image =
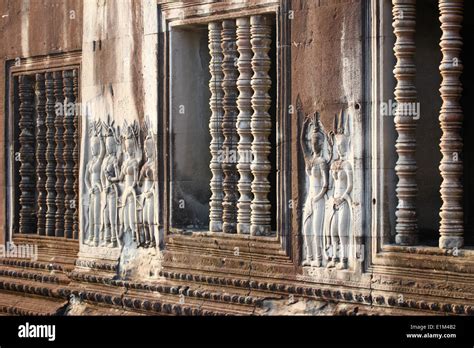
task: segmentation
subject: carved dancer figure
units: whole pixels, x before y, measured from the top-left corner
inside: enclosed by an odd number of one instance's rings
[[[306,172],[309,179],[309,189],[303,211],[303,226],[302,230],[304,245],[306,252],[306,257],[302,265],[306,266],[321,267],[322,263],[322,235],[323,235],[326,195],[328,187],[328,164],[323,154],[323,150],[326,137],[322,129],[318,113],[315,113],[304,120],[303,126],[300,139],[300,144],[304,155]],[[307,145],[307,131],[310,125],[312,128],[310,141],[311,149]]]
[[[92,159],[91,158],[86,167],[85,180],[85,184],[89,193],[88,224],[88,239],[83,243],[93,246],[98,246],[99,242],[99,235],[101,223],[101,197],[102,187],[100,175],[101,173],[101,164],[103,160],[105,152],[105,147],[102,137],[101,124],[98,120],[91,125],[89,133]]]
[[[130,125],[125,124],[124,144],[126,153],[120,176],[120,181],[124,180],[124,191],[122,195],[122,202],[123,206],[122,211],[122,233],[132,233],[133,239],[135,241],[140,245],[141,244],[138,226],[137,201],[136,189],[137,187],[139,176],[139,166],[142,155],[139,139],[139,129],[137,123],[135,122]]]
[[[119,130],[115,131],[114,122],[109,120],[107,123],[103,123],[103,126],[106,131],[106,142],[105,140],[106,155],[102,163],[101,172],[101,182],[103,187],[104,203],[102,213],[101,242],[102,246],[113,247],[120,245],[118,216],[119,198],[119,192],[118,185],[120,174],[120,167],[119,163],[121,142],[118,136]]]
[[[144,141],[144,149],[146,160],[140,172],[139,182],[140,182],[142,189],[142,221],[144,241],[143,241],[142,246],[147,247],[155,247],[156,243],[155,238],[155,229],[158,224],[157,224],[155,212],[156,190],[156,172],[155,168],[156,162],[155,160],[156,154],[155,146],[156,142],[156,135],[153,131],[148,121],[145,125],[145,131],[147,135]]]
[[[350,140],[348,116],[344,119],[343,110],[335,120],[335,142],[339,158],[333,162],[330,169],[331,175],[334,181],[334,190],[332,200],[329,224],[330,246],[332,249],[332,254],[327,265],[328,268],[336,267],[338,269],[346,269],[348,266],[348,253],[352,214],[351,210],[352,208],[351,194],[353,182],[353,173],[352,166],[347,157],[350,150]]]

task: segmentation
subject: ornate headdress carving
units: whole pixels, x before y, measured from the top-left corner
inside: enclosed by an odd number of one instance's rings
[[[135,147],[135,152],[133,156],[136,160],[140,162],[142,158],[141,142],[140,137],[140,128],[136,119],[133,123],[129,124],[125,120],[124,123],[122,137],[123,139],[128,140],[132,140]]]
[[[154,130],[149,119],[147,118],[144,123],[143,126],[143,134],[145,134],[144,145],[145,149],[149,142],[151,142],[153,148],[153,152],[152,156],[155,157],[156,155],[156,151],[155,146],[157,142],[157,134]]]
[[[339,114],[334,119],[334,126],[333,124],[335,134],[338,135],[343,135],[348,136],[350,135],[349,128],[349,118],[347,114],[344,114],[344,110],[341,110]]]
[[[99,121],[93,121],[90,126],[89,129],[89,136],[92,137],[98,137],[102,136],[102,123]]]
[[[320,120],[320,116],[318,112],[315,112],[309,116],[310,120],[310,124],[313,128],[312,129],[313,134],[320,133],[323,135],[324,135],[323,127]]]
[[[296,108],[297,112],[303,112],[303,103],[302,103],[300,95],[298,93],[296,103]]]
[[[350,147],[351,139],[350,134],[349,119],[349,115],[342,110],[341,110],[339,114],[335,117],[334,122],[335,139],[337,144],[339,144],[343,146],[345,152],[350,152]],[[338,152],[340,151],[338,148]]]
[[[115,121],[110,119],[110,113],[107,118],[107,122],[102,122],[102,126],[105,130],[105,136],[108,137],[113,137],[117,144],[121,144],[121,140],[119,135],[120,133],[120,129],[118,125],[116,129],[115,126]]]
[[[140,130],[137,121],[132,122],[134,123],[128,124],[126,120],[124,123],[122,137],[125,139],[134,139],[138,141],[140,134]]]
[[[143,126],[143,132],[145,135],[146,136],[145,141],[152,139],[155,143],[157,136],[157,134],[154,130],[149,119],[147,118],[144,123]]]

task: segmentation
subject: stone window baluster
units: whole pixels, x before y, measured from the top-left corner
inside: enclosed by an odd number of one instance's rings
[[[44,74],[38,73],[36,77],[35,91],[36,97],[36,163],[37,161],[36,170],[37,183],[36,181],[37,201],[38,206],[37,215],[37,235],[43,235],[47,234],[45,229],[47,208],[46,201],[46,182],[47,178],[46,173],[46,106],[45,83],[45,78]]]
[[[63,108],[56,107],[56,111],[61,110],[63,112],[56,112],[54,121],[55,133],[55,150],[54,154],[56,162],[55,174],[56,178],[55,186],[56,194],[56,198],[55,202],[56,206],[56,227],[55,236],[60,237],[64,237],[64,217],[65,211],[64,170],[64,125],[63,127],[64,112]],[[63,90],[62,71],[57,71],[53,73],[54,81],[54,91],[55,103],[59,103],[63,104],[64,101]]]
[[[222,23],[222,40],[223,61],[222,68],[224,72],[222,86],[224,92],[223,103],[224,114],[222,125],[222,130],[224,137],[223,146],[220,157],[224,174],[223,187],[224,191],[223,206],[223,233],[237,233],[237,189],[238,175],[235,158],[237,150],[238,136],[235,125],[236,125],[238,111],[236,103],[238,95],[237,85],[238,71],[236,65],[237,54],[236,43],[236,27],[235,20],[224,20]]]
[[[417,95],[415,83],[416,68],[415,63],[415,52],[416,0],[393,0],[393,26],[396,39],[394,50],[397,61],[394,71],[397,84],[395,90],[395,97],[397,104],[395,115],[395,125],[398,135],[396,146],[398,157],[395,169],[398,178],[398,182],[396,190],[398,201],[396,213],[396,243],[402,245],[415,245],[418,241],[418,229],[416,209],[416,199],[418,191],[416,180],[417,165],[415,157],[416,151],[416,121],[413,115],[407,115],[406,111],[414,108],[417,102]]]
[[[74,93],[73,70],[66,70],[62,72],[63,82],[64,103],[63,118],[63,124],[64,134],[63,138],[64,142],[63,158],[64,170],[64,191],[65,195],[64,226],[64,236],[68,238],[73,238],[73,220],[76,203],[74,191],[74,160],[73,156],[74,144],[74,118],[75,98]]]
[[[53,73],[47,72],[45,76],[46,106],[46,143],[47,141],[46,150],[46,203],[48,207],[46,214],[46,235],[51,236],[55,236],[56,226],[56,190],[55,186],[56,180],[56,160],[54,156],[55,143],[54,141],[55,131],[54,122],[55,116],[54,105],[55,101],[54,96],[54,88]]]
[[[238,184],[239,195],[237,222],[238,220],[237,231],[240,234],[249,234],[251,222],[251,205],[252,195],[251,186],[252,182],[251,163],[251,150],[252,140],[251,123],[253,110],[252,107],[252,99],[253,91],[251,83],[253,73],[252,66],[252,60],[253,54],[251,45],[250,26],[250,18],[245,17],[237,19],[237,47],[239,54],[238,64],[239,76],[237,83],[239,94],[237,102],[239,113],[236,126],[239,137],[238,150],[238,163],[237,167],[240,177]]]
[[[73,238],[78,240],[79,236],[79,199],[78,201],[79,193],[79,129],[80,126],[79,121],[79,115],[77,109],[76,109],[73,115],[73,121],[74,133],[73,138],[74,142],[73,155],[74,166],[73,170],[74,180],[73,186],[74,192],[74,199],[76,200],[76,204],[74,209],[73,224]],[[74,101],[77,102],[80,100],[78,95],[79,91],[78,80],[78,70],[74,68],[73,73],[73,87]]]
[[[46,189],[47,193],[46,200],[47,204],[46,223],[46,235],[51,236],[55,236],[56,208],[56,197],[55,184],[56,180],[55,176],[56,162],[54,153],[55,147],[55,128],[54,124],[55,116],[55,105],[54,88],[53,73],[47,72],[45,75],[46,109],[46,139],[47,143],[46,150],[46,158],[47,162],[46,167]]]
[[[19,232],[23,234],[26,233],[36,233],[36,214],[35,207],[36,203],[35,196],[35,133],[34,110],[35,103],[34,84],[34,78],[29,75],[23,75],[18,78],[19,86],[19,127],[20,131],[19,138],[20,145],[19,152],[20,167],[19,170],[20,178],[19,187],[20,193],[19,201],[20,205],[19,218]]]
[[[252,173],[254,178],[251,186],[254,197],[251,204],[251,235],[269,235],[271,232],[271,205],[268,196],[271,188],[268,178],[271,168],[271,164],[268,158],[271,150],[271,145],[269,138],[272,126],[271,122],[271,118],[268,112],[271,104],[271,99],[269,95],[269,90],[271,86],[271,80],[269,74],[271,63],[269,55],[271,40],[271,23],[269,17],[261,15],[251,16],[251,42],[254,55],[252,59],[252,65],[254,73],[251,82],[254,93],[252,98],[253,114],[251,124],[251,130],[253,137],[252,147],[253,160],[251,166]]]
[[[210,128],[211,140],[210,149],[212,158],[210,163],[210,167],[212,174],[210,185],[211,190],[210,209],[210,223],[209,228],[211,232],[222,232],[223,196],[223,177],[222,164],[219,159],[221,154],[223,141],[222,125],[223,113],[223,91],[222,84],[223,76],[222,65],[223,57],[221,45],[221,38],[222,22],[213,22],[208,24],[209,36],[209,48],[211,57],[210,66],[211,79],[209,85],[211,93],[210,103],[211,113],[209,128]]]
[[[463,142],[462,133],[463,113],[460,101],[462,90],[460,78],[463,68],[461,60],[462,40],[461,32],[463,16],[463,0],[440,0],[439,5],[442,34],[440,45],[443,55],[440,69],[442,80],[440,91],[442,100],[442,105],[439,119],[442,130],[442,135],[440,145],[442,156],[440,167],[442,182],[440,191],[442,200],[439,247],[444,249],[453,248],[460,248],[464,245],[463,228],[463,190],[462,179],[463,169],[462,154]]]

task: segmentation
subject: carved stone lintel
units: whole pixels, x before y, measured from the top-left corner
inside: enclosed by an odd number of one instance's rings
[[[19,100],[20,104],[19,109],[19,125],[20,133],[19,137],[20,147],[19,151],[20,155],[20,177],[19,188],[20,194],[19,201],[20,205],[19,218],[19,233],[36,233],[35,203],[35,160],[34,156],[35,152],[35,133],[34,110],[34,78],[29,75],[21,75],[19,78]]]
[[[251,39],[253,54],[252,65],[254,73],[251,83],[254,93],[252,99],[252,104],[254,112],[251,123],[251,131],[253,136],[252,151],[254,158],[251,167],[252,173],[254,178],[251,186],[254,197],[251,204],[251,235],[269,235],[271,232],[271,206],[268,196],[271,187],[268,178],[271,168],[271,164],[268,158],[271,150],[271,145],[269,139],[272,127],[271,118],[268,112],[271,104],[271,99],[268,93],[271,86],[271,80],[269,75],[269,71],[271,64],[271,60],[268,54],[270,49],[271,39],[271,22],[269,17],[261,15],[251,16]]]
[[[46,109],[46,125],[47,129],[46,134],[46,139],[47,143],[46,150],[46,158],[47,162],[46,167],[46,189],[47,193],[46,200],[47,204],[46,223],[46,235],[51,236],[55,235],[56,208],[55,173],[56,164],[55,155],[55,128],[54,124],[55,116],[55,107],[54,86],[53,75],[50,71],[45,74]]]
[[[224,156],[220,155],[224,174],[223,188],[224,190],[223,209],[223,232],[228,233],[237,233],[237,188],[238,174],[235,162],[227,154],[235,153],[237,149],[238,137],[235,125],[236,125],[238,109],[237,110],[236,101],[238,96],[237,83],[238,72],[235,64],[237,57],[237,52],[235,43],[236,39],[236,26],[234,20],[224,20],[222,23],[222,40],[223,62],[222,67],[224,75],[222,85],[224,93],[223,102],[224,115],[222,125],[222,131],[224,136],[224,140],[222,150]]]
[[[396,216],[397,220],[396,227],[396,243],[402,245],[415,245],[418,240],[418,232],[416,208],[416,199],[418,190],[416,180],[417,163],[415,158],[416,148],[416,121],[414,115],[408,115],[404,113],[408,106],[414,106],[417,102],[417,96],[415,82],[415,75],[416,71],[415,56],[416,0],[393,0],[393,26],[396,39],[394,50],[397,61],[394,72],[397,83],[395,90],[395,96],[397,105],[395,120],[395,126],[398,133],[396,144],[398,159],[395,169],[399,180],[396,189],[398,201]]]
[[[211,93],[210,106],[212,112],[209,125],[211,138],[210,151],[212,157],[210,167],[212,174],[210,185],[211,190],[210,207],[210,219],[209,230],[212,232],[222,232],[223,175],[221,162],[219,160],[219,152],[222,151],[223,137],[221,124],[223,116],[223,93],[222,84],[223,76],[222,65],[223,57],[221,45],[221,32],[222,26],[221,22],[213,22],[208,25],[209,35],[209,48],[211,57],[210,66],[211,79],[209,85]]]
[[[78,240],[79,236],[79,140],[79,131],[80,127],[79,122],[79,116],[77,112],[74,112],[73,122],[74,128],[74,137],[73,135],[74,143],[73,156],[74,166],[73,171],[74,181],[73,185],[74,191],[74,198],[76,201],[76,205],[74,210],[73,223],[73,238]],[[79,99],[78,92],[79,94],[78,77],[78,70],[74,68],[73,73],[73,86],[74,100],[77,102]]]
[[[56,215],[55,236],[60,237],[64,237],[64,219],[65,211],[64,170],[64,129],[63,122],[64,116],[61,112],[56,112],[54,123],[55,129],[55,150],[54,154],[56,162],[56,170],[55,168],[56,180],[55,186],[56,194]],[[63,91],[62,71],[57,71],[53,73],[54,81],[54,91],[55,103],[59,103],[63,104],[64,100]],[[56,111],[63,109],[61,108],[56,108]]]
[[[251,123],[253,110],[251,101],[253,93],[251,82],[253,73],[252,66],[252,60],[253,54],[251,46],[250,23],[250,18],[246,17],[237,19],[237,47],[239,54],[238,64],[239,76],[237,83],[239,91],[239,96],[237,102],[239,113],[236,126],[240,138],[238,145],[238,163],[237,167],[240,177],[238,184],[238,188],[240,196],[238,201],[237,232],[240,234],[249,234],[251,221],[251,204],[252,196],[251,185],[252,181],[251,164],[251,150],[252,140]]]
[[[463,120],[463,113],[460,101],[462,90],[460,78],[463,68],[461,60],[462,38],[461,34],[463,15],[463,0],[440,0],[439,4],[442,35],[440,44],[443,55],[440,70],[443,79],[440,90],[443,103],[440,114],[440,121],[443,134],[441,138],[440,146],[442,154],[442,159],[440,165],[440,170],[443,181],[440,190],[442,200],[439,247],[445,249],[460,248],[464,245],[463,228],[463,187],[462,183],[463,165],[461,153],[463,148],[462,126]]]
[[[38,209],[37,212],[37,235],[45,235],[45,228],[47,207],[46,202],[46,146],[46,106],[45,83],[45,78],[44,74],[36,74],[36,83],[35,87],[36,99],[36,160],[37,163],[36,168],[36,174],[37,180],[36,185]]]

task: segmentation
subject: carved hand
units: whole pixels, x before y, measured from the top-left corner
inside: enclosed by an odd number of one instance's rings
[[[339,208],[340,206],[344,201],[342,198],[335,198],[334,200],[334,204],[336,208]]]

